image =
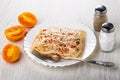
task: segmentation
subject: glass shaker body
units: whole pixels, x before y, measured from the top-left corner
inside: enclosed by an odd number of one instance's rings
[[[107,17],[106,14],[99,14],[95,13],[94,16],[94,30],[98,32],[100,32],[102,24],[106,22],[107,21]]]
[[[99,41],[101,50],[105,52],[109,52],[113,50],[114,48],[115,41],[115,37],[113,36],[115,36],[115,32],[108,33],[104,32],[101,30],[99,36]]]

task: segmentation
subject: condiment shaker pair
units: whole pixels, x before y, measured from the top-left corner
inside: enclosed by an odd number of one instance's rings
[[[102,51],[109,52],[113,50],[115,42],[115,29],[113,24],[108,22],[107,21],[107,15],[106,17],[107,10],[105,6],[101,5],[99,7],[98,5],[95,9],[94,20],[94,29],[96,32],[100,32],[99,36],[99,40],[100,46]]]

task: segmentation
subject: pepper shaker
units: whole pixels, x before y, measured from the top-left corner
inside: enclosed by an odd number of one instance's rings
[[[106,22],[107,20],[107,14],[106,16],[107,11],[106,7],[102,5],[100,5],[95,8],[94,21],[94,30],[98,32],[100,32],[102,24]]]
[[[102,51],[109,52],[113,50],[115,42],[115,29],[113,24],[108,22],[107,22],[103,24],[102,23],[102,28],[100,32],[99,37],[100,46]]]

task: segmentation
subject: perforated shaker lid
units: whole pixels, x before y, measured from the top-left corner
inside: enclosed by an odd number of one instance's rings
[[[113,32],[115,29],[113,24],[108,22],[106,22],[102,24],[102,31],[103,31],[107,33]]]
[[[105,14],[107,12],[107,8],[103,5],[99,5],[95,8],[95,12],[101,14]]]

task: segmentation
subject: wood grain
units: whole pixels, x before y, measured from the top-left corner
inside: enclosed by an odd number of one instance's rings
[[[120,8],[119,10],[120,5],[120,1],[118,0],[0,0],[0,49],[0,80],[49,80],[120,80],[120,31],[120,16],[119,18],[120,12]],[[87,26],[93,30],[93,20],[94,8],[100,4],[105,4],[108,10],[107,16],[108,14],[108,20],[114,24],[116,33],[116,43],[114,51],[107,53],[102,52],[99,47],[99,43],[98,45],[95,52],[95,53],[88,58],[93,59],[107,61],[111,61],[115,63],[117,67],[113,68],[109,68],[97,66],[90,64],[79,63],[68,67],[58,68],[52,68],[43,66],[36,63],[29,59],[25,54],[23,48],[23,40],[19,41],[15,43],[7,40],[4,35],[4,30],[9,27],[15,25],[19,25],[18,21],[17,20],[17,16],[21,13],[25,11],[29,11],[34,13],[37,16],[38,20],[38,24],[44,24],[48,23],[55,24],[64,24],[81,23]],[[1,55],[3,47],[8,43],[12,43],[18,45],[21,49],[21,57],[19,61],[15,63],[11,64],[4,62]],[[98,39],[98,34],[97,37]]]

